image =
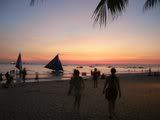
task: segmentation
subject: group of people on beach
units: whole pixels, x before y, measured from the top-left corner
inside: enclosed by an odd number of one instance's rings
[[[14,83],[13,79],[14,81],[14,76],[13,75],[15,71],[9,71],[11,72],[7,72],[5,73],[6,81],[4,85],[5,88],[14,87],[15,86]],[[24,69],[19,71],[18,76],[19,74],[19,78],[23,80],[23,83],[25,83],[27,72],[25,67]],[[4,74],[0,73],[0,84],[3,80],[3,75]],[[17,75],[17,74],[16,73],[16,75]]]
[[[5,75],[6,79],[6,83],[4,85],[5,88],[12,87],[14,86],[13,77],[9,72],[6,72]],[[4,74],[0,73],[0,84],[3,80],[3,75]]]
[[[121,91],[119,82],[119,78],[117,77],[115,73],[116,73],[116,69],[115,68],[111,68],[111,75],[107,77],[104,85],[102,93],[105,94],[105,98],[107,99],[108,103],[109,119],[112,119],[113,115],[114,117],[115,109],[115,104],[117,97],[117,96],[121,97]],[[85,82],[83,78],[80,75],[80,74],[79,70],[75,69],[74,68],[73,74],[71,78],[70,83],[68,94],[69,95],[71,95],[72,91],[74,91],[74,98],[75,96],[74,103],[74,109],[79,111],[81,100],[82,95],[84,91],[85,86]],[[98,68],[94,68],[94,71],[91,72],[92,77],[94,84],[94,88],[97,88],[98,86],[98,80],[100,76],[100,72],[96,69]],[[6,77],[6,81],[5,86],[7,88],[11,86],[12,87],[14,86],[13,77],[9,72],[6,72],[5,77]],[[21,78],[25,84],[25,82],[27,72],[25,68],[23,70],[19,72],[19,78]],[[2,73],[0,73],[0,82],[3,81]]]
[[[105,94],[105,97],[108,101],[109,118],[110,119],[112,119],[115,113],[115,104],[118,94],[120,99],[121,95],[121,91],[119,82],[119,78],[117,77],[115,73],[116,73],[116,69],[115,68],[111,68],[111,75],[107,77],[105,82],[103,90],[103,94]],[[79,70],[75,69],[73,72],[73,76],[71,77],[69,89],[68,94],[69,96],[71,93],[73,89],[74,91],[74,96],[75,98],[74,102],[73,106],[74,104],[74,109],[75,109],[79,111],[81,99],[82,94],[84,90],[85,86],[83,78],[79,76],[80,74]],[[97,81],[99,76],[99,72],[97,72],[97,68],[95,68],[92,74],[94,83],[94,88],[97,88],[98,86],[98,81]]]

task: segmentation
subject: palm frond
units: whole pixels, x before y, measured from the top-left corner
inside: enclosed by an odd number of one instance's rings
[[[46,0],[30,0],[30,6],[34,6],[37,1],[38,4],[39,1],[42,2]]]
[[[35,4],[35,0],[31,0],[30,2],[30,6],[33,6]]]
[[[106,26],[107,21],[111,14],[113,20],[121,14],[126,7],[128,3],[128,0],[101,0],[95,10],[92,16],[94,19],[94,23],[98,23],[97,22],[100,24],[100,28],[102,25]]]
[[[99,20],[100,27],[102,24],[106,25],[107,13],[106,8],[106,4],[107,0],[101,0],[97,7],[96,8],[92,16],[93,18],[94,16],[94,21],[96,24]]]
[[[160,5],[160,0],[147,0],[144,5],[143,9],[146,10],[150,9],[154,7],[158,4]]]

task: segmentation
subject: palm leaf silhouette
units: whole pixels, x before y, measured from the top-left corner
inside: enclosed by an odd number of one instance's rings
[[[107,22],[110,18],[113,20],[118,17],[118,16],[122,14],[123,10],[124,11],[128,4],[129,0],[100,0],[100,1],[93,13],[92,17],[94,20],[94,24],[99,23],[100,27],[102,26],[106,26]],[[143,7],[144,10],[148,10],[148,9],[152,8],[158,4],[160,4],[160,0],[146,0],[146,1]],[[36,1],[44,1],[42,0],[30,0],[30,6],[33,6],[34,5]]]
[[[35,0],[31,0],[30,2],[30,6],[33,6],[35,2]]]
[[[39,1],[43,2],[45,0],[30,0],[30,6],[34,6],[34,5],[36,1],[39,2]]]
[[[92,16],[94,19],[94,23],[98,23],[97,22],[101,25],[100,26],[104,25],[106,26],[107,21],[109,18],[111,14],[112,19],[114,19],[120,15],[126,7],[128,3],[128,0],[101,0],[95,10]]]
[[[154,7],[158,4],[160,4],[160,0],[147,0],[144,5],[143,9],[146,10],[147,10]]]

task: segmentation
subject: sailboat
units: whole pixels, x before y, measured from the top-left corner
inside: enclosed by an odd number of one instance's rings
[[[63,71],[64,71],[60,60],[58,54],[44,67],[52,70],[53,70],[52,73],[59,74],[59,73],[63,73]]]
[[[21,53],[19,53],[18,59],[17,59],[15,67],[19,69],[21,72],[22,68],[22,64]]]

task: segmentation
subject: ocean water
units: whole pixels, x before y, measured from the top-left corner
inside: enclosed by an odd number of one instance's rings
[[[51,70],[44,68],[44,65],[42,64],[37,64],[39,65],[33,64],[26,64],[22,66],[25,67],[27,71],[27,75],[26,78],[29,79],[34,79],[35,77],[35,73],[38,72],[39,78],[44,79],[51,79],[52,77],[52,80],[61,79],[63,80],[68,79],[71,77],[74,69],[77,69],[81,72],[79,73],[85,72],[89,77],[91,74],[91,70],[94,70],[95,66],[101,73],[102,74],[110,74],[110,71],[111,67],[115,67],[117,71],[117,73],[143,73],[148,72],[148,70],[150,67],[152,71],[160,71],[160,65],[153,65],[146,64],[148,65],[136,64],[138,65],[132,64],[125,64],[121,65],[117,64],[107,65],[97,65],[91,66],[87,65],[83,65],[82,68],[77,68],[80,66],[76,65],[63,65],[64,73],[63,75],[59,77],[60,76],[54,76],[51,74]],[[5,74],[8,71],[13,70],[17,70],[14,64],[0,64],[0,73],[1,73]]]

